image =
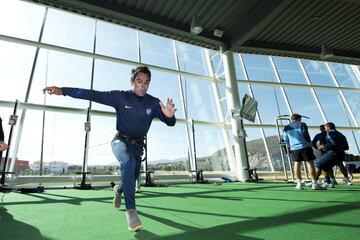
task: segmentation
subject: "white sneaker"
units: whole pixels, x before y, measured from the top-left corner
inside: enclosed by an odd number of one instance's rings
[[[295,188],[296,190],[300,190],[304,189],[303,186],[303,184],[301,183],[297,183],[296,187]]]
[[[333,183],[325,183],[321,185],[323,186],[321,187],[326,188],[335,188],[335,184]]]
[[[305,186],[310,187],[312,187],[312,182],[309,182],[305,183]]]
[[[116,208],[120,208],[121,204],[121,195],[123,194],[118,192],[118,188],[120,188],[120,186],[119,185],[115,185],[113,189],[113,190],[115,193],[115,195],[113,199],[113,206]]]
[[[348,179],[344,179],[345,185],[349,186],[352,185],[353,185],[351,181]]]
[[[325,190],[328,189],[324,187],[319,185],[320,184],[312,184],[312,190]]]
[[[130,209],[126,211],[126,215],[128,224],[128,230],[131,231],[137,231],[141,229],[142,228],[142,224],[137,214],[137,211],[134,209]]]

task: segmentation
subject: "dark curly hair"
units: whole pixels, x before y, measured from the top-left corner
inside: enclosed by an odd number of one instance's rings
[[[335,124],[331,122],[329,122],[324,125],[327,125],[330,129],[334,129],[335,130],[336,128]]]
[[[131,74],[131,81],[134,81],[136,77],[137,74],[141,72],[142,73],[147,74],[149,77],[149,82],[151,79],[151,73],[147,66],[139,66],[135,69],[132,69]]]

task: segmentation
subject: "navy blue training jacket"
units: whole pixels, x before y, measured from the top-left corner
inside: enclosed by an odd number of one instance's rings
[[[312,144],[314,148],[318,149],[317,143],[318,141],[320,145],[326,145],[326,137],[327,133],[325,132],[321,132],[317,134],[316,134],[312,141]]]
[[[349,150],[349,146],[346,137],[341,133],[336,130],[331,130],[327,133],[326,138],[326,143],[327,141],[326,148],[327,150],[342,151]]]
[[[117,121],[116,126],[116,130],[134,138],[143,138],[147,133],[154,117],[156,117],[169,126],[174,126],[176,122],[175,116],[168,118],[163,114],[159,105],[160,100],[146,93],[143,97],[138,97],[132,90],[124,91],[120,90],[106,91],[100,91],[84,89],[62,87],[62,92],[64,96],[70,96],[74,98],[89,100],[106,105],[114,107],[116,111]]]

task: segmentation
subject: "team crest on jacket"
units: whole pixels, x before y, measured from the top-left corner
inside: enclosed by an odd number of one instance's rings
[[[150,108],[146,109],[147,116],[148,115],[150,115],[152,111],[151,108]]]

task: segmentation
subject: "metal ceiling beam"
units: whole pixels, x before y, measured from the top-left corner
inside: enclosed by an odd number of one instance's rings
[[[231,35],[230,40],[230,44],[229,49],[224,50],[233,50],[235,45],[242,45],[252,38],[254,36],[260,32],[267,26],[268,26],[275,17],[283,10],[291,4],[291,1],[285,0],[274,0],[270,1],[261,1],[256,5],[257,6],[242,17],[241,23],[238,27],[234,34]]]

